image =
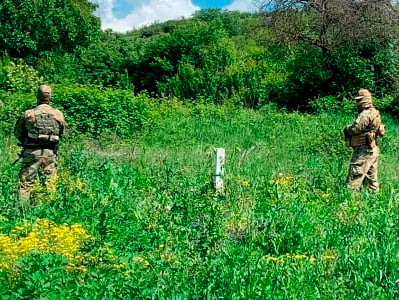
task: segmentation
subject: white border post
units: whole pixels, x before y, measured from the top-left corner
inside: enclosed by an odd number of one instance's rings
[[[214,187],[216,191],[220,191],[224,189],[224,185],[222,177],[224,175],[225,153],[225,149],[223,148],[216,148],[215,155],[215,170]]]

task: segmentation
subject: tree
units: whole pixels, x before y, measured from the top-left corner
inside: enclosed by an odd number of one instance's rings
[[[314,98],[328,95],[352,92],[362,87],[366,87],[378,94],[389,93],[395,89],[397,80],[397,56],[395,47],[397,39],[397,31],[399,23],[399,13],[392,1],[384,0],[258,0],[257,4],[263,12],[265,24],[271,27],[274,35],[280,44],[289,45],[290,53],[294,53],[295,58],[291,66],[288,81],[280,94],[292,106],[306,108],[309,101]]]
[[[393,39],[396,35],[399,22],[399,16],[397,11],[391,1],[387,0],[272,0],[257,0],[258,6],[267,13],[265,14],[271,22],[275,33],[278,38],[283,41],[294,42],[303,41],[319,48],[324,52],[329,52],[336,48],[349,45],[364,45],[365,42],[373,41],[381,45]]]
[[[41,52],[48,51],[54,51],[73,52],[76,48],[89,45],[100,34],[100,20],[92,14],[97,6],[91,3],[87,0],[34,0],[30,1],[22,0],[2,0],[0,3],[0,48],[2,53],[8,53],[11,57],[16,58],[37,57]]]

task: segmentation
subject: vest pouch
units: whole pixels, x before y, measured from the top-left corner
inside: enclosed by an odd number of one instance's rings
[[[50,142],[59,142],[59,136],[53,135],[51,135],[50,138]]]
[[[368,144],[366,137],[367,136],[362,135],[358,135],[356,136],[352,136],[351,139],[351,147],[354,147],[366,145]]]
[[[42,141],[57,142],[59,141],[59,136],[53,135],[49,135],[39,134],[38,136],[38,140]]]

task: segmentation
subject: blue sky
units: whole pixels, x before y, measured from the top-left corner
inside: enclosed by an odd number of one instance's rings
[[[197,1],[192,1],[194,4],[200,6],[201,8],[218,7],[223,7],[228,5],[232,3],[234,1],[230,0],[219,0],[215,1],[207,0],[195,0]]]
[[[182,17],[190,17],[196,11],[203,8],[217,7],[223,9],[243,11],[256,11],[256,8],[252,0],[164,0],[90,0],[100,5],[95,14],[101,18],[103,29],[111,29],[118,32],[125,32],[129,30],[136,29],[155,22],[160,22],[172,19],[178,19]]]

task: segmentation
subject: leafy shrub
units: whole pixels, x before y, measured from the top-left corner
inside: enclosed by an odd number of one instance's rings
[[[336,73],[333,77],[333,84],[334,89],[356,90],[360,87],[366,87],[371,90],[375,90],[375,80],[374,67],[371,60],[368,58],[363,57],[359,55],[356,50],[350,49],[341,49],[332,57],[331,61],[327,61],[326,67],[329,67]]]
[[[33,106],[36,102],[35,97],[33,93],[27,94],[29,93],[18,93],[12,94],[4,92],[0,92],[0,127],[4,132],[10,133],[16,120],[21,114],[24,110],[28,109]]]
[[[100,22],[99,18],[92,15],[97,5],[85,0],[73,1],[57,0],[35,1],[24,1],[2,0],[0,6],[0,21],[1,25],[0,30],[0,52],[7,52],[12,57],[28,58],[34,61],[39,56],[41,52],[57,49],[66,52],[72,52],[78,48],[87,46],[97,38],[100,32]]]
[[[78,59],[75,55],[67,53],[46,52],[41,54],[41,56],[36,64],[36,69],[38,73],[42,75],[46,81],[53,83],[77,82],[83,72],[83,67],[79,64]]]
[[[12,92],[25,92],[27,93],[35,91],[38,85],[43,82],[43,78],[39,76],[38,72],[32,67],[26,64],[21,60],[16,63],[5,58],[0,64],[0,88]]]
[[[318,98],[309,102],[309,105],[313,112],[317,113],[321,113],[328,112],[335,113],[339,111],[340,109],[340,104],[336,96],[327,96],[325,97]]]
[[[5,89],[7,80],[7,74],[6,67],[10,62],[11,61],[9,57],[8,56],[4,56],[1,60],[0,58],[0,87],[1,89]]]
[[[133,134],[142,127],[147,118],[147,110],[148,104],[146,95],[134,96],[132,92],[127,90],[120,90],[108,88],[99,88],[94,86],[90,86],[68,85],[70,86],[56,86],[53,90],[54,95],[52,100],[55,106],[58,107],[64,111],[68,125],[74,130],[80,133],[87,133],[91,135],[97,136],[105,132],[113,133],[120,137],[127,137]]]
[[[397,96],[392,98],[388,97],[383,98],[380,100],[375,101],[376,103],[376,105],[380,110],[385,111],[389,113],[393,116],[397,118],[399,117],[399,97]],[[384,104],[384,100],[386,101],[390,100],[388,106],[385,101],[385,103]]]
[[[344,114],[352,114],[356,112],[357,110],[356,102],[351,99],[344,98],[342,101],[341,106],[341,112]]]
[[[309,101],[323,95],[328,88],[331,77],[331,71],[327,68],[325,68],[325,60],[321,52],[314,49],[298,49],[298,53],[295,54],[295,58],[290,62],[288,63],[287,70],[289,74],[285,81],[276,86],[275,93],[275,101],[281,106],[293,109],[307,110]]]
[[[376,98],[373,100],[374,106],[378,108],[379,110],[389,112],[392,110],[393,110],[397,109],[398,101],[397,97],[391,96],[382,96],[384,97]]]

